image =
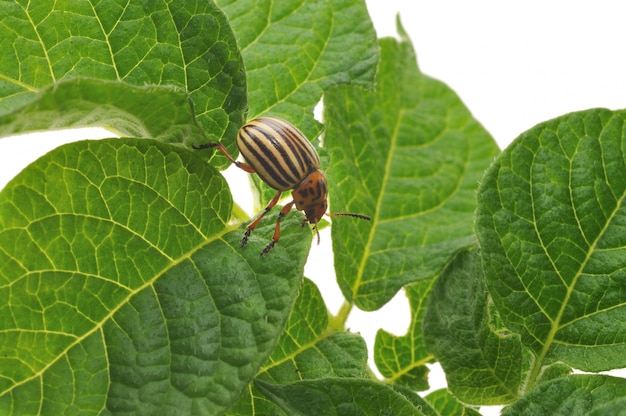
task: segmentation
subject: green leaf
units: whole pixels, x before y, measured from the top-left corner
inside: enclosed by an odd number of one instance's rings
[[[311,381],[306,380],[284,385],[275,385],[260,381],[254,381],[257,388],[281,406],[288,415],[307,415],[316,416],[323,415],[334,416],[370,415],[374,416],[385,415],[423,415],[423,413],[402,395],[383,383],[367,380],[357,379],[328,378]]]
[[[284,221],[282,238],[269,257],[258,256],[275,227],[271,220],[261,223],[244,250],[238,245],[243,231],[227,224],[233,202],[221,175],[191,152],[154,141],[134,139],[78,142],[63,146],[34,162],[8,184],[0,195],[0,412],[59,414],[100,411],[157,413],[162,412],[219,413],[230,407],[269,355],[282,330],[301,281],[304,261],[310,244],[310,233],[298,226],[302,215],[289,215]]]
[[[186,92],[174,87],[134,87],[123,82],[98,80],[86,78],[73,78],[56,83],[42,89],[36,98],[18,110],[0,117],[0,137],[27,131],[58,129],[91,126],[104,127],[116,132],[119,136],[151,138],[164,142],[183,143],[189,146],[203,141],[205,136],[195,123],[195,117],[192,104]]]
[[[433,406],[438,411],[437,415],[454,416],[480,416],[479,412],[463,404],[446,389],[439,389],[429,394],[425,397],[429,404]]]
[[[449,390],[464,403],[479,405],[490,405],[510,403],[518,397],[521,382],[522,362],[522,349],[519,337],[498,326],[498,321],[493,319],[477,249],[460,252],[434,284],[424,319],[424,338],[428,349],[434,353],[445,372]]]
[[[596,416],[623,415],[626,403],[626,380],[620,378],[598,375],[584,375],[580,374],[554,380],[540,385],[508,407],[503,410],[502,416],[529,415],[572,416],[592,415]]]
[[[288,384],[303,379],[309,380],[330,377],[366,377],[367,349],[364,341],[360,335],[343,332],[328,332],[328,313],[318,288],[310,280],[305,279],[283,332],[274,350],[257,375],[257,379],[272,383]],[[239,399],[236,406],[229,411],[229,415],[248,415],[283,414],[277,404],[267,398],[251,385],[246,394]]]
[[[246,104],[246,83],[242,60],[236,42],[225,17],[213,2],[201,0],[151,1],[148,8],[144,1],[132,0],[123,5],[113,0],[98,1],[78,0],[67,3],[49,0],[41,0],[32,3],[4,2],[0,3],[0,49],[6,52],[0,64],[0,114],[8,114],[29,104],[65,97],[47,97],[43,92],[52,93],[54,88],[44,89],[61,81],[81,77],[88,77],[103,81],[94,92],[99,93],[109,85],[105,81],[116,81],[139,87],[149,85],[174,86],[186,91],[193,102],[199,126],[216,138],[233,137],[241,124]],[[122,101],[107,102],[114,108],[124,108],[123,96],[111,94]],[[155,106],[149,105],[145,113],[149,122],[151,111],[162,111],[156,101]],[[82,117],[87,118],[92,109],[86,102]],[[56,128],[69,127],[60,119]],[[29,131],[29,125],[24,121],[18,125]],[[70,121],[77,122],[75,115]],[[22,117],[33,117],[27,113]],[[130,112],[135,116],[140,112]]]
[[[381,373],[388,381],[419,391],[428,390],[428,375],[429,371],[425,364],[433,360],[433,356],[426,349],[424,345],[422,328],[427,299],[433,282],[429,280],[415,283],[406,287],[406,294],[409,300],[411,312],[411,322],[406,335],[402,336],[396,336],[381,329],[376,336],[374,348],[374,357],[377,367]]]
[[[459,250],[474,244],[473,215],[475,208],[475,191],[478,181],[498,150],[492,138],[472,116],[455,93],[442,83],[420,73],[412,46],[404,34],[402,40],[381,39],[381,60],[375,93],[353,86],[335,86],[325,96],[325,119],[327,126],[324,142],[333,164],[327,170],[331,210],[357,212],[373,216],[372,222],[337,219],[332,226],[336,272],[339,284],[345,297],[362,309],[371,310],[381,307],[405,284],[436,277]]]
[[[229,18],[243,55],[248,81],[249,118],[265,114],[284,117],[296,125],[312,139],[320,132],[319,126],[313,119],[313,109],[328,86],[339,83],[348,83],[373,88],[378,58],[378,48],[374,29],[364,0],[285,0],[278,3],[270,0],[217,0],[218,4]]]
[[[626,173],[624,124],[626,112],[595,109],[566,115],[540,124],[519,136],[499,157],[486,174],[479,192],[479,206],[477,212],[477,228],[488,289],[505,325],[522,336],[522,340],[535,354],[535,363],[528,376],[532,384],[544,365],[560,361],[584,371],[598,371],[626,367],[626,334],[619,323],[626,321],[626,299],[623,294],[626,283],[626,227]]]

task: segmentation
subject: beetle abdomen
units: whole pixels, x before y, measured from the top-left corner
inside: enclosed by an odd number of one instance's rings
[[[289,122],[281,119],[270,117],[260,117],[245,124],[239,131],[237,138],[237,144],[240,151],[247,163],[252,166],[261,179],[273,188],[280,191],[284,191],[292,189],[301,182],[312,172],[320,168],[320,159],[315,149],[302,132]]]

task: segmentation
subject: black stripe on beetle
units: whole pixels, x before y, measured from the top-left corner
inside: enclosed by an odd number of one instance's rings
[[[239,145],[241,152],[248,163],[253,166],[255,170],[264,181],[273,187],[280,190],[285,190],[289,189],[293,186],[293,182],[298,180],[298,172],[290,175],[281,163],[284,158],[284,154],[277,154],[276,144],[273,151],[267,144],[274,144],[268,138],[258,134],[258,130],[252,130],[246,131],[247,135],[245,140]]]
[[[237,143],[245,159],[255,170],[263,180],[275,189],[283,191],[291,189],[300,182],[312,171],[319,167],[319,157],[310,143],[299,130],[287,128],[288,124],[281,120],[270,118],[260,118],[247,124],[239,131]]]

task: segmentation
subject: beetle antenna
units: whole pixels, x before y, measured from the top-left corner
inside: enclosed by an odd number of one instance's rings
[[[371,217],[363,214],[351,213],[341,212],[337,212],[335,213],[326,213],[327,216],[348,216],[357,218],[365,220],[371,220]]]

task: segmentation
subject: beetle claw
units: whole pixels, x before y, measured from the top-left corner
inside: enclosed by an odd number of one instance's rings
[[[271,241],[262,251],[260,254],[261,257],[266,254],[268,254],[275,245],[276,242],[275,241]]]
[[[242,248],[245,247],[248,241],[248,239],[251,233],[251,229],[247,229],[242,238],[240,242],[240,245]]]

